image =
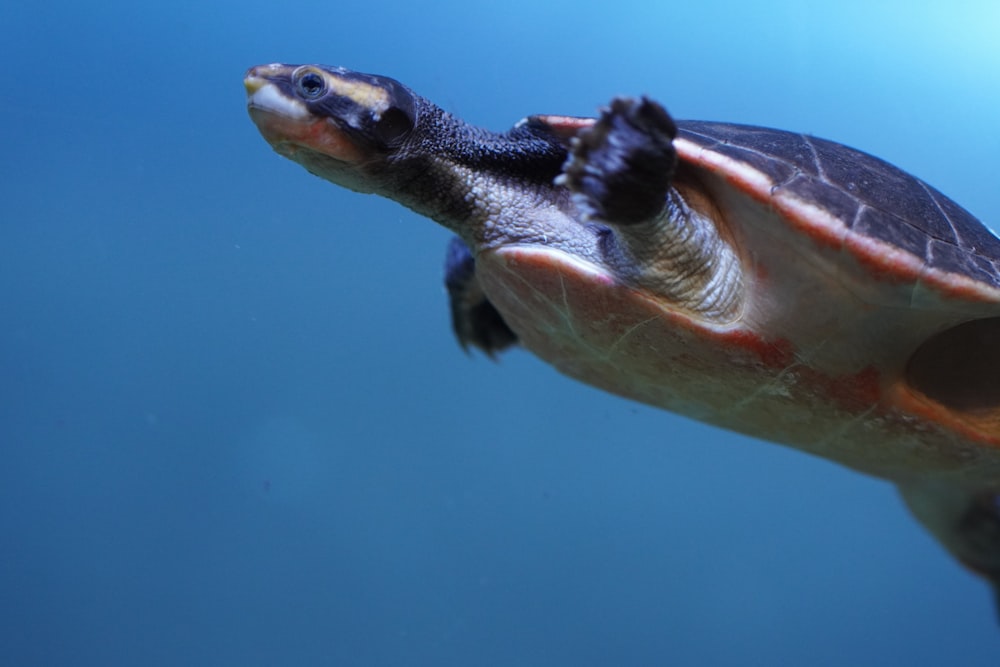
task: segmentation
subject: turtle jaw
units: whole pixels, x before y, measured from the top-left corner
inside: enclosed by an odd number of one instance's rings
[[[300,155],[303,151],[317,153],[346,165],[356,165],[363,161],[362,151],[331,119],[316,116],[299,100],[286,93],[273,78],[261,75],[260,68],[251,68],[243,81],[248,97],[248,113],[264,138],[278,153],[301,163]]]

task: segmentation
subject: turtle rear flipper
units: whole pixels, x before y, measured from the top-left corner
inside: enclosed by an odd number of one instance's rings
[[[1000,620],[1000,494],[992,492],[972,493],[964,489],[946,484],[924,483],[901,484],[899,488],[904,500],[913,514],[941,543],[952,555],[969,569],[985,578],[992,586]]]
[[[454,237],[447,248],[445,263],[445,282],[449,297],[453,331],[463,349],[467,351],[470,345],[481,350],[491,357],[516,343],[517,337],[484,293],[475,275],[475,260],[468,246],[459,237]]]

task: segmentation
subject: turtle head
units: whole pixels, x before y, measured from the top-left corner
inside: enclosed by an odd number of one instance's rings
[[[249,115],[276,152],[304,166],[311,173],[350,190],[382,195],[440,223],[473,244],[487,235],[487,231],[524,230],[535,236],[536,203],[552,199],[553,182],[566,158],[568,137],[548,129],[548,123],[524,122],[503,134],[467,124],[391,78],[320,65],[269,64],[252,67],[245,75]],[[523,220],[496,220],[496,211],[522,210]]]
[[[410,137],[416,124],[417,98],[409,89],[391,78],[353,72],[345,69],[313,65],[270,64],[253,67],[246,72],[244,83],[248,97],[248,112],[261,133],[276,152],[300,164],[315,175],[361,193],[382,191],[387,165]]]

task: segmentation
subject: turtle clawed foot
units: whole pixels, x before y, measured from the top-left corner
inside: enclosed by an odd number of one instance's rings
[[[637,98],[615,98],[593,126],[582,131],[573,141],[570,154],[559,182],[574,192],[577,203],[588,217],[619,225],[631,225],[655,219],[663,209],[677,160],[672,142],[677,133],[676,124],[661,105],[645,97]]]

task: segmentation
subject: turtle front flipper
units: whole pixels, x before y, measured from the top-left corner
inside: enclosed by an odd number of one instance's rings
[[[596,123],[580,132],[572,143],[572,154],[564,169],[563,183],[579,195],[576,199],[588,216],[621,225],[642,223],[656,218],[663,211],[677,162],[677,155],[672,143],[677,133],[676,124],[659,103],[643,98],[617,98],[604,110]]]
[[[475,270],[475,260],[468,246],[456,236],[451,241],[447,249],[445,263],[445,282],[449,297],[453,331],[463,349],[467,350],[470,345],[481,350],[491,357],[516,343],[518,338],[503,319],[499,312],[487,298],[477,280]]]
[[[582,127],[570,143],[570,154],[556,183],[567,187],[582,218],[600,229],[602,260],[623,283],[642,288],[669,303],[672,310],[685,312],[700,319],[727,325],[740,317],[746,292],[742,264],[723,219],[713,206],[704,204],[712,198],[690,182],[682,188],[674,180],[678,167],[678,155],[674,143],[678,127],[662,105],[643,97],[615,99],[594,124]]]

